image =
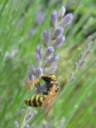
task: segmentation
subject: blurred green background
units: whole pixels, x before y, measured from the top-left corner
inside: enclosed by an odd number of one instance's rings
[[[23,100],[32,94],[31,90],[28,90],[22,87],[24,85],[23,78],[27,77],[28,69],[28,64],[34,64],[33,58],[37,44],[39,44],[44,48],[43,44],[41,40],[41,36],[42,32],[46,29],[51,29],[49,22],[50,13],[54,10],[58,10],[63,4],[66,8],[66,13],[71,12],[73,13],[73,19],[70,25],[66,26],[64,29],[64,34],[66,38],[63,47],[56,51],[60,56],[58,63],[58,67],[56,73],[57,79],[60,83],[62,88],[58,96],[50,113],[46,119],[40,113],[40,108],[32,108],[33,118],[29,123],[30,127],[39,128],[63,128],[61,127],[70,128],[96,128],[96,42],[92,48],[92,53],[87,57],[85,66],[81,69],[77,70],[75,74],[76,80],[72,82],[68,82],[69,78],[69,74],[71,71],[75,72],[74,68],[74,63],[77,57],[86,43],[85,39],[92,34],[90,41],[96,38],[96,0],[0,0],[0,128],[15,128],[14,122],[18,121],[19,125],[22,117],[20,113],[21,109],[26,107]],[[38,17],[42,19],[38,20]]]

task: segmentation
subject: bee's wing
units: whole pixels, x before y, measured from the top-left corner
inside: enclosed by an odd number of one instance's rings
[[[47,111],[45,116],[46,118],[49,113],[56,99],[58,93],[57,92],[55,96],[54,97],[54,98]]]
[[[49,92],[41,107],[41,113],[43,113],[50,101],[52,97],[54,92],[55,92],[56,86],[55,82],[52,86],[52,87]]]

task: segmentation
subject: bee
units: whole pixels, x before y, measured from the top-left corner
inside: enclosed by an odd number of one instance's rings
[[[36,79],[29,82],[24,79],[24,81],[28,84],[27,88],[29,89],[32,83],[34,82],[34,83],[39,91],[40,92],[44,93],[42,94],[44,95],[39,95],[33,96],[24,100],[25,104],[29,106],[36,107],[41,107],[41,113],[43,113],[49,104],[53,96],[53,99],[46,113],[45,117],[47,117],[47,116],[49,113],[52,107],[54,102],[55,102],[57,96],[60,89],[60,87],[59,83],[56,79],[55,75],[51,74],[53,75],[44,75],[41,77],[45,82],[44,87],[41,86],[39,82],[39,79]]]

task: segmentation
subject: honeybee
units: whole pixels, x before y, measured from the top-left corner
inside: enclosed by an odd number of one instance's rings
[[[44,95],[39,95],[33,96],[24,100],[25,104],[29,106],[36,107],[40,107],[41,105],[41,113],[45,113],[44,112],[50,102],[53,96],[53,99],[46,113],[45,117],[47,117],[47,116],[49,113],[52,107],[54,102],[55,102],[57,96],[60,89],[60,86],[57,80],[56,79],[55,75],[51,74],[53,75],[43,75],[42,78],[45,82],[45,86],[44,87],[40,86],[39,80],[38,79],[34,80],[33,80],[29,82],[24,79],[24,81],[28,84],[27,88],[30,88],[31,85],[34,81],[34,83],[39,91],[40,92],[44,93],[42,94]]]

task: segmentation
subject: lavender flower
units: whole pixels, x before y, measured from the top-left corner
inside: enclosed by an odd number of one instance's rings
[[[69,79],[70,78],[73,76],[73,72],[71,71],[69,75]]]
[[[58,60],[59,56],[60,55],[56,54],[54,56],[49,59],[46,59],[44,65],[46,67],[50,67],[52,65]]]
[[[42,37],[42,40],[45,47],[44,51],[42,51],[42,47],[39,45],[37,45],[36,49],[36,53],[34,55],[34,59],[35,65],[31,64],[28,67],[28,76],[24,80],[26,83],[27,88],[29,89],[33,83],[34,81],[34,83],[40,79],[44,73],[46,75],[53,74],[57,68],[57,66],[56,62],[59,58],[59,56],[58,54],[54,54],[55,49],[61,46],[63,43],[65,39],[65,36],[63,36],[64,27],[68,24],[69,24],[72,18],[72,14],[70,13],[64,17],[63,17],[65,13],[65,8],[66,7],[62,6],[58,13],[56,10],[55,10],[51,12],[50,16],[51,32],[48,31],[50,30],[44,30]],[[29,127],[28,123],[33,116],[31,112],[29,112],[31,110],[28,110],[27,116],[26,117],[24,121],[24,128],[28,128]],[[46,90],[47,89],[43,87],[45,87],[47,83],[45,82],[41,85],[43,86],[39,86],[37,83],[36,86],[35,93],[45,92]],[[39,24],[38,22],[42,16],[40,13],[36,18],[35,23],[38,24]],[[23,109],[22,112],[22,116],[24,112],[24,110]],[[73,75],[72,78],[70,79],[73,79]]]
[[[54,65],[49,68],[48,67],[44,68],[43,73],[44,71],[44,74],[48,75],[53,73],[53,71],[54,73],[57,68],[57,65]]]
[[[40,45],[37,45],[36,50],[36,52],[39,56],[42,61],[42,50]]]
[[[53,53],[54,52],[54,48],[51,46],[47,48],[45,52],[45,56],[44,54],[45,58],[49,58]]]
[[[43,38],[42,39],[45,46],[48,47],[50,40],[49,31],[48,30],[44,30],[43,34]]]
[[[33,65],[31,63],[28,67],[28,68],[30,72],[30,73],[35,75],[36,73],[36,71]]]
[[[38,13],[35,20],[35,24],[41,24],[43,21],[45,17],[45,14],[41,12],[39,13]]]
[[[15,124],[15,128],[19,128],[19,125],[17,121],[15,121],[14,124]]]
[[[65,39],[64,35],[63,37],[62,35],[61,37],[55,40],[52,44],[52,46],[55,48],[53,49],[60,47],[64,41]]]
[[[50,16],[51,32],[50,34],[49,30],[44,30],[42,37],[42,40],[45,47],[45,49],[42,53],[42,49],[40,45],[37,45],[36,50],[36,52],[34,56],[35,65],[34,67],[31,63],[28,67],[29,71],[28,77],[24,80],[28,80],[28,82],[26,83],[29,83],[33,80],[37,78],[38,79],[40,79],[41,78],[43,73],[46,75],[51,74],[53,74],[57,68],[56,61],[59,59],[59,55],[57,54],[54,55],[54,53],[55,49],[61,47],[65,39],[65,35],[64,37],[63,34],[64,28],[63,27],[70,23],[70,22],[72,18],[72,14],[70,13],[64,17],[63,17],[65,13],[65,9],[66,10],[64,6],[62,6],[58,12],[55,10],[51,12]],[[27,85],[29,84],[25,84]],[[39,16],[40,18],[40,15]]]
[[[72,77],[70,81],[74,81],[76,78],[77,77]]]
[[[58,12],[58,20],[60,21],[63,17],[65,13],[66,10],[64,6],[62,6],[60,10]]]
[[[29,128],[29,125],[25,125],[24,128]]]
[[[84,60],[80,62],[79,68],[82,68],[84,65],[86,61],[87,60]]]
[[[50,16],[50,23],[53,28],[55,28],[57,24],[57,13],[54,9],[54,12],[53,10]]]
[[[40,67],[36,69],[36,74],[37,78],[41,78],[42,74],[42,67],[41,69]]]
[[[33,115],[31,112],[31,107],[29,107],[28,110],[27,115],[24,121],[23,122],[23,128],[29,128],[29,125],[28,124],[31,119],[32,121]],[[19,128],[19,125],[17,121],[14,122],[16,123],[14,123],[16,128]],[[25,110],[23,108],[21,111],[21,115],[23,116]]]
[[[21,115],[23,115],[25,110],[26,109],[22,109],[21,111]]]
[[[94,44],[96,43],[92,43],[95,41],[91,41],[81,52],[78,56],[77,58],[77,62],[74,63],[74,66],[75,70],[82,69],[80,68],[84,67],[85,63],[86,63],[86,59],[92,51],[91,48],[93,45]],[[73,72],[71,72],[69,76],[70,81],[72,81],[76,79],[76,78],[77,77],[73,76]],[[86,39],[86,41],[91,38],[89,37]]]
[[[29,81],[31,81],[35,78],[34,77],[30,72],[29,70],[28,72],[28,77]]]
[[[76,61],[74,64],[74,68],[77,69],[78,67],[78,63]]]
[[[21,17],[18,22],[16,27],[19,27],[21,24],[24,18],[22,17]]]
[[[53,39],[59,38],[61,35],[62,37],[63,29],[64,31],[63,27],[59,26],[61,27],[55,28],[57,29],[53,31],[52,36]]]
[[[66,15],[65,16],[60,22],[60,26],[64,26],[63,27],[70,23],[70,22],[72,18],[72,13],[69,13]]]
[[[34,56],[34,58],[36,66],[37,67],[41,65],[42,61],[39,55],[39,54],[36,53]]]

